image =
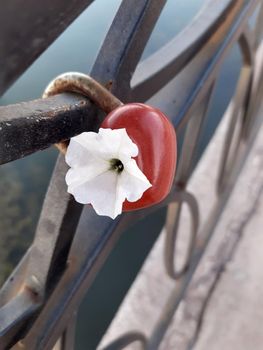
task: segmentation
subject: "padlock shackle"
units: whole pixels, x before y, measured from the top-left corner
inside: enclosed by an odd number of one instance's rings
[[[95,80],[88,75],[82,73],[76,72],[67,72],[58,76],[50,82],[44,91],[42,98],[46,98],[60,93],[67,92],[75,92],[83,95],[89,98],[93,102],[101,109],[107,113],[124,104],[103,86]],[[66,153],[67,146],[67,142],[61,142],[55,145],[62,153]]]

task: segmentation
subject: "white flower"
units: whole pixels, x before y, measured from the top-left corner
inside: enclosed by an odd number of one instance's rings
[[[93,207],[97,214],[109,216],[113,219],[122,212],[122,205],[126,198],[129,202],[134,202],[140,199],[145,191],[152,186],[146,177],[138,167],[136,162],[132,157],[138,156],[138,148],[129,137],[125,129],[104,129],[100,128],[98,133],[92,132],[85,132],[75,137],[71,138],[66,155],[66,162],[71,167],[66,175],[66,182],[68,186],[68,192],[72,194],[77,202],[84,204],[90,203]]]

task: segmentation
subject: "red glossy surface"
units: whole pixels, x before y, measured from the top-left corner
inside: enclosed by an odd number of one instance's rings
[[[103,128],[109,128],[113,129],[126,128],[127,133],[134,143],[138,146],[139,152],[138,156],[135,158],[139,167],[151,183],[152,187],[145,191],[141,199],[135,202],[130,202],[126,201],[123,206],[123,210],[127,211],[147,207],[156,204],[165,198],[170,191],[175,172],[177,151],[175,130],[166,116],[159,110],[144,104],[136,103],[130,103],[117,108],[107,115],[101,126]]]

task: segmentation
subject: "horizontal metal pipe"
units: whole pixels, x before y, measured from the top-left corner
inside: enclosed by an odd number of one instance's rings
[[[80,95],[68,93],[64,93],[45,99],[40,99],[17,104],[0,107],[0,165],[25,156],[48,147],[55,143],[68,139],[84,131],[91,130],[96,130],[99,124],[98,108],[91,104],[89,100]]]

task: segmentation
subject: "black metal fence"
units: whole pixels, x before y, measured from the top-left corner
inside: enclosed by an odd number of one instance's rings
[[[137,221],[164,206],[168,207],[166,226],[166,245],[164,260],[167,272],[176,282],[176,290],[150,338],[146,339],[139,331],[126,334],[108,347],[112,349],[120,349],[135,341],[140,341],[145,349],[157,349],[160,342],[195,270],[209,240],[245,157],[250,147],[257,124],[261,119],[257,117],[262,98],[263,84],[263,45],[261,41],[263,29],[263,6],[260,0],[209,0],[188,27],[157,52],[137,65],[142,53],[166,0],[123,0],[104,41],[90,74],[94,78],[106,86],[123,102],[152,100],[169,116],[183,142],[179,160],[177,173],[171,193],[161,204],[152,208],[124,214],[113,221],[96,215],[88,206],[82,207],[67,193],[64,178],[67,167],[61,154],[58,159],[45,200],[33,243],[21,262],[0,291],[0,349],[51,349],[56,345],[64,350],[74,348],[74,328],[78,306],[97,273],[122,232]],[[8,106],[0,107],[0,164],[17,159],[87,130],[97,130],[105,115],[85,97],[72,94],[62,94],[52,97]],[[67,2],[59,0],[47,1],[42,3],[28,0],[26,4],[16,0],[1,3],[0,60],[0,93],[4,92],[10,85],[69,24],[92,0]],[[195,151],[200,142],[200,137],[208,107],[223,59],[236,42],[240,47],[243,63],[236,91],[227,110],[231,121],[226,135],[218,179],[218,202],[207,219],[204,227],[199,227],[198,203],[194,196],[187,191],[187,183],[193,169]],[[184,266],[178,270],[174,263],[178,223],[183,202],[188,205],[192,218],[190,243]],[[198,230],[202,230],[204,239],[196,244],[195,238]],[[249,25],[249,19],[254,13],[257,17],[255,26]],[[16,14],[19,10],[25,14],[17,19]],[[24,6],[29,10],[24,13]]]

